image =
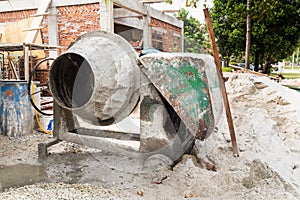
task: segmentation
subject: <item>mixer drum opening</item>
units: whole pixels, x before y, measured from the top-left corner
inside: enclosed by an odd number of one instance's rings
[[[93,72],[91,67],[87,60],[81,56],[77,54],[73,53],[66,53],[57,58],[53,63],[50,70],[49,75],[50,85],[50,89],[54,97],[59,105],[66,108],[73,109],[81,108],[85,105],[88,104],[93,94],[95,81]]]

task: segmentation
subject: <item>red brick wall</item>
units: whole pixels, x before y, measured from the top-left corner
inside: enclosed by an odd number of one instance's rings
[[[36,12],[36,10],[27,10],[23,11],[16,11],[12,12],[0,13],[0,23],[9,22],[13,22],[27,18],[31,15],[35,14]]]
[[[63,47],[60,53],[65,51],[70,44],[75,41],[77,37],[87,32],[95,30],[100,30],[100,16],[99,12],[100,8],[99,2],[94,4],[90,4],[73,6],[57,7],[57,17],[58,29],[59,45]],[[159,28],[165,30],[163,36],[163,51],[168,52],[176,51],[181,51],[181,40],[179,40],[178,47],[177,49],[174,49],[174,33],[181,36],[181,29],[164,22],[151,18],[151,26]],[[0,13],[0,23],[7,22],[11,22],[16,21],[27,18],[31,15],[35,14],[37,10],[28,10],[24,11],[18,11],[12,12]],[[43,23],[44,28],[42,30],[42,38],[44,43],[48,45],[48,33],[47,16],[45,16]]]
[[[65,51],[69,45],[79,36],[87,32],[95,30],[100,30],[100,15],[99,13],[100,7],[99,3],[96,4],[80,5],[76,6],[60,7],[57,8],[58,34],[59,32],[59,45],[63,47]]]
[[[58,35],[59,39],[59,45],[63,47],[62,52],[66,50],[67,48],[76,38],[84,33],[95,30],[100,30],[100,16],[99,12],[100,8],[99,2],[95,4],[79,5],[74,6],[58,7],[57,10]],[[12,12],[0,13],[0,23],[7,22],[12,22],[27,18],[36,13],[37,10],[26,10],[22,11],[16,11]],[[45,44],[48,44],[49,40],[48,39],[48,32],[47,15],[45,17],[42,24],[44,27],[42,30],[42,39]]]
[[[151,18],[151,27],[155,27],[163,29],[167,32],[163,34],[163,51],[166,52],[172,52],[176,51],[178,52],[182,51],[181,46],[181,38],[178,43],[178,48],[176,49],[174,45],[174,41],[175,39],[174,34],[181,35],[181,28],[179,28],[169,24],[156,19]]]

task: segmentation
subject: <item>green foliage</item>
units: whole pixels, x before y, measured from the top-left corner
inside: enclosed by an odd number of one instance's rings
[[[246,19],[246,14],[244,11],[246,8],[246,4],[240,2],[222,1],[214,1],[214,8],[210,11],[211,15],[212,22],[214,27],[214,31],[219,50],[224,59],[229,60],[231,56],[240,57],[241,53],[245,49],[245,45]]]
[[[200,53],[201,50],[205,43],[205,38],[204,34],[200,28],[200,22],[195,18],[187,15],[190,13],[187,10],[183,9],[181,9],[178,13],[178,18],[184,22],[184,46],[185,52]]]
[[[174,2],[171,0],[165,0],[166,3],[171,4]]]
[[[252,61],[255,61],[256,65],[261,64],[266,64],[267,68],[272,63],[276,62],[285,58],[293,52],[297,46],[300,38],[300,0],[252,0],[251,13],[251,51]],[[246,5],[246,1],[242,0],[214,0],[214,6],[211,11],[211,16],[220,53],[226,58],[243,56],[244,54],[246,41],[246,16],[247,12]]]
[[[197,3],[201,0],[185,0],[186,4],[186,7],[190,7],[197,8]],[[200,1],[204,3],[204,8],[205,6],[205,2],[206,4],[207,0],[202,0]],[[172,2],[172,0],[166,0],[166,2]]]
[[[222,70],[222,72],[232,72],[233,70],[233,68],[229,67],[223,67]]]
[[[186,2],[186,6],[189,7],[197,8],[197,4],[198,0],[187,0]]]

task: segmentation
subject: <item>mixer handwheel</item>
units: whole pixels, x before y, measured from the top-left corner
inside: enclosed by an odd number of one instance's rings
[[[45,115],[50,116],[54,114],[52,113],[47,113],[42,111],[36,104],[37,100],[35,99],[35,95],[39,93],[45,92],[50,93],[48,81],[48,78],[42,82],[36,85],[41,88],[40,90],[36,91],[35,90],[33,84],[33,79],[37,69],[41,64],[47,61],[54,60],[54,58],[44,58],[35,65],[32,70],[29,76],[28,89],[28,95],[30,99],[30,101],[32,105],[35,109],[38,112],[43,115]]]

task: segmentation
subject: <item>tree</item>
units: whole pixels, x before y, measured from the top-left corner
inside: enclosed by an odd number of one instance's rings
[[[276,62],[285,58],[293,53],[298,44],[300,37],[300,0],[275,0],[277,1],[270,0],[266,0],[262,1],[254,0],[253,3],[253,10],[251,11],[253,14],[253,22],[252,26],[255,31],[253,32],[252,36],[252,40],[255,45],[253,50],[256,65],[259,63],[262,65],[265,73],[269,73],[270,64]],[[257,68],[259,66],[254,66]]]
[[[251,51],[252,61],[255,60],[255,69],[258,70],[258,64],[264,64],[264,72],[268,73],[271,63],[276,62],[283,59],[293,52],[296,47],[300,38],[300,0],[252,0],[251,13]],[[239,56],[244,55],[246,40],[245,42],[247,12],[246,5],[246,1],[236,0],[235,1],[229,0],[214,0],[214,6],[211,11],[211,16],[213,23],[216,37],[220,52],[224,56],[228,59],[233,56]]]
[[[213,9],[211,9],[210,13],[216,39],[219,50],[219,52],[228,64],[231,57],[240,57],[244,54],[241,53],[245,50],[245,44],[246,42],[245,38],[246,32],[246,12],[243,12],[246,8],[245,4],[235,1],[235,3],[230,3],[230,1],[224,1],[226,0],[220,1],[214,1],[214,5]]]
[[[186,7],[195,7],[196,9],[197,5],[197,2],[200,0],[184,0],[186,3]],[[173,0],[165,0],[166,3],[172,4],[173,2]],[[204,0],[202,1],[206,2],[206,0]]]
[[[183,8],[178,13],[178,19],[182,20],[184,23],[184,46],[185,52],[199,53],[203,51],[203,47],[206,46],[206,42],[207,42],[206,38],[200,26],[201,26],[200,22],[195,18],[190,16],[189,18],[189,12]]]

